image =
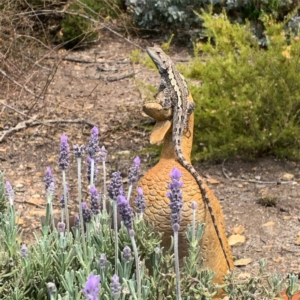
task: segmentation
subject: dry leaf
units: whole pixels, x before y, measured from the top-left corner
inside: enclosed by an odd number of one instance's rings
[[[241,259],[234,261],[234,265],[237,266],[243,266],[247,265],[252,262],[252,259],[250,258],[243,258],[245,259]]]
[[[272,221],[270,221],[266,223],[261,226],[273,226],[275,223]]]
[[[280,257],[276,259],[273,259],[274,262],[279,263],[284,259],[281,257]]]
[[[296,245],[300,245],[300,237],[298,233],[298,236],[295,242]]]
[[[289,220],[293,217],[290,216],[284,216],[284,220]]]
[[[245,228],[241,225],[238,226],[231,229],[231,230],[233,234],[243,234],[245,230]]]
[[[232,235],[228,238],[228,242],[230,246],[237,246],[243,244],[245,241],[245,236],[243,236],[239,234],[234,234],[236,235]]]
[[[213,184],[218,184],[221,183],[217,180],[212,178],[208,178],[207,181],[208,183]]]
[[[237,278],[240,279],[248,279],[252,276],[251,275],[250,273],[243,273],[239,274]]]

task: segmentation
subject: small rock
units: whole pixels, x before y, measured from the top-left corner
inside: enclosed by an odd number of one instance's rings
[[[252,262],[252,259],[250,258],[243,258],[245,259],[241,259],[234,261],[234,265],[237,266],[243,266],[247,265]]]
[[[261,180],[261,176],[255,176],[255,180],[259,180],[257,181]]]
[[[290,181],[294,179],[294,175],[289,173],[286,173],[280,178],[284,181]]]
[[[21,188],[25,186],[21,183],[17,183],[19,184],[16,184],[16,188]]]
[[[300,237],[298,233],[298,236],[295,242],[296,245],[300,245]]]
[[[243,236],[239,234],[233,234],[235,235],[231,235],[228,239],[228,242],[230,246],[237,246],[243,244],[245,241],[245,236]]]

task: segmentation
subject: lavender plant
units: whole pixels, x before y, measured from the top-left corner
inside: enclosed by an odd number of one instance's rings
[[[91,135],[89,143],[87,147],[86,146],[86,151],[90,160],[90,185],[92,186],[94,185],[95,163],[96,156],[99,151],[99,131],[97,127],[95,126],[94,126],[91,131]]]
[[[187,239],[189,243],[188,256],[184,259],[181,269],[181,284],[178,289],[178,276],[173,273],[176,262],[176,234],[179,230],[182,195],[181,189],[180,172],[174,168],[171,175],[170,191],[168,195],[171,201],[170,206],[172,213],[171,218],[174,234],[170,247],[166,250],[160,247],[161,234],[156,233],[151,224],[139,217],[146,208],[142,190],[138,188],[135,202],[137,210],[135,217],[129,201],[125,196],[122,184],[122,179],[119,172],[113,174],[108,190],[113,205],[118,203],[123,222],[119,225],[114,221],[112,230],[111,221],[106,211],[99,211],[99,199],[96,187],[91,186],[91,208],[99,214],[99,224],[96,223],[87,204],[78,200],[83,210],[82,218],[76,216],[75,235],[74,237],[63,222],[51,231],[49,217],[52,213],[50,204],[52,200],[54,189],[54,179],[50,178],[51,170],[47,169],[46,177],[47,193],[46,222],[43,226],[40,234],[34,232],[35,242],[29,246],[19,244],[21,233],[16,222],[14,207],[14,194],[11,185],[7,182],[7,200],[9,204],[4,213],[0,213],[0,239],[5,242],[0,243],[0,280],[1,284],[0,299],[29,300],[60,299],[69,300],[98,299],[120,299],[167,300],[181,297],[188,300],[197,299],[213,299],[219,288],[213,284],[213,272],[201,269],[202,264],[201,251],[199,244],[205,229],[204,224],[196,223],[196,213],[197,207],[194,202],[191,207],[192,223],[187,229]],[[275,298],[286,285],[289,298],[298,288],[295,276],[291,276],[286,283],[278,276],[268,276],[265,272],[265,263],[260,262],[261,268],[257,276],[242,282],[235,276],[228,276],[224,288],[229,297],[239,300],[255,296],[258,300],[264,297]],[[80,235],[78,228],[82,220],[86,222],[86,232],[82,229]],[[123,252],[116,254],[115,245],[119,245]],[[77,189],[81,194],[81,186]]]
[[[132,167],[130,169],[128,177],[128,181],[129,185],[127,198],[128,200],[130,199],[132,190],[133,184],[137,182],[138,178],[138,174],[140,162],[140,158],[138,156],[136,157],[135,158]]]
[[[119,252],[118,247],[118,236],[117,215],[117,200],[118,196],[123,194],[123,190],[122,179],[120,175],[120,172],[113,172],[110,183],[108,187],[108,194],[113,203],[113,220],[114,228],[115,248],[115,270],[117,270],[118,252]]]
[[[66,170],[69,164],[69,148],[68,139],[67,137],[64,133],[61,137],[60,151],[59,162],[58,164],[60,169],[62,170],[62,181],[64,194],[65,206],[65,214],[67,226],[67,230],[68,232],[70,228],[69,223],[69,216],[67,198],[67,193],[66,174]],[[63,216],[61,221],[63,222]]]
[[[181,210],[183,205],[182,194],[182,190],[183,182],[180,181],[182,174],[177,168],[173,168],[172,172],[171,172],[170,176],[172,180],[168,187],[171,191],[167,193],[167,197],[170,199],[171,203],[169,204],[171,211],[171,220],[172,226],[174,233],[174,259],[175,263],[176,283],[176,292],[177,300],[181,300],[180,279],[179,261],[178,248],[178,232],[180,228],[181,215]]]

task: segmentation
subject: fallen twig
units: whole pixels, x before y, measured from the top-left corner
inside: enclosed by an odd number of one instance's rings
[[[0,143],[4,140],[5,136],[6,136],[11,133],[25,129],[32,126],[43,125],[57,123],[73,123],[86,124],[92,127],[96,126],[97,125],[93,123],[86,120],[81,119],[67,120],[63,119],[49,120],[35,121],[36,117],[35,115],[34,117],[29,120],[24,121],[19,123],[14,127],[7,130],[3,132],[2,136],[0,138]]]
[[[0,104],[8,108],[13,110],[22,115],[26,117],[30,117],[29,116],[25,114],[13,107],[0,101]]]
[[[224,164],[226,160],[224,160],[222,164],[222,172],[225,178],[231,181],[246,182],[250,183],[267,184],[275,184],[277,185],[282,184],[293,183],[293,181],[266,181],[254,180],[248,179],[250,180],[245,179],[231,178],[226,173],[224,168]]]

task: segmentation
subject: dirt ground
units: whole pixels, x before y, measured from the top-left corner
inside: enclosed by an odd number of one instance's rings
[[[101,134],[100,145],[104,145],[108,151],[108,174],[119,169],[125,178],[134,157],[140,155],[142,163],[142,174],[156,163],[157,155],[145,150],[149,143],[149,132],[146,128],[152,121],[140,112],[146,97],[139,90],[141,83],[158,85],[159,77],[157,73],[138,64],[131,64],[129,56],[134,47],[123,40],[104,34],[99,44],[91,49],[70,53],[60,64],[43,100],[39,100],[30,111],[34,99],[26,97],[14,98],[15,93],[12,85],[2,90],[9,91],[11,97],[4,102],[27,114],[27,118],[14,111],[0,106],[0,137],[8,130],[29,119],[45,122],[37,126],[28,126],[24,129],[7,134],[0,143],[0,170],[5,171],[5,180],[11,181],[16,193],[16,203],[21,216],[19,222],[24,231],[23,240],[29,243],[33,238],[32,232],[39,227],[39,217],[44,214],[45,202],[45,191],[43,177],[47,166],[51,167],[58,183],[56,194],[59,199],[62,193],[60,183],[61,175],[57,163],[60,137],[63,133],[67,134],[71,145],[87,143],[93,123],[98,126]],[[256,269],[260,257],[267,260],[269,270],[285,274],[289,272],[300,273],[300,243],[299,230],[300,204],[299,200],[300,186],[300,163],[280,160],[269,157],[247,162],[238,159],[227,161],[222,164],[208,163],[195,164],[196,168],[205,179],[220,201],[225,215],[228,236],[239,232],[245,239],[231,247],[236,259],[250,258],[252,261],[245,266],[237,267],[239,271],[249,273]],[[70,190],[72,211],[75,212],[77,179],[76,178],[76,162],[73,157],[67,175]],[[173,57],[175,61],[186,59],[186,54],[179,51]],[[39,88],[39,80],[48,75],[41,72],[36,75],[36,87]],[[64,123],[60,120],[82,120],[84,122]],[[84,194],[87,198],[87,180],[85,177]],[[98,185],[102,176],[100,167],[98,175]],[[58,199],[54,208],[59,213]],[[84,174],[86,174],[86,162],[84,161]],[[53,123],[45,123],[46,120],[53,120]],[[237,242],[234,236],[233,243]]]

